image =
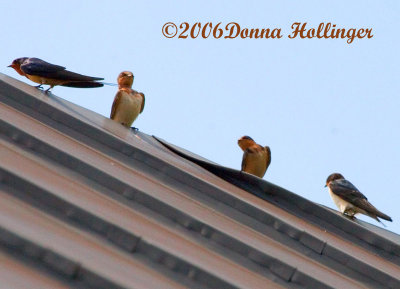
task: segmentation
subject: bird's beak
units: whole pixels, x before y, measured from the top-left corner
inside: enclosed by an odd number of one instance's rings
[[[327,183],[326,185],[323,187],[327,187]]]
[[[12,67],[12,63],[11,65],[6,66],[8,67]]]

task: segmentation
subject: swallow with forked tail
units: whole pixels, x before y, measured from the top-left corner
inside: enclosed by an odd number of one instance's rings
[[[363,214],[375,219],[379,222],[381,222],[378,218],[384,219],[388,221],[392,221],[391,217],[381,212],[373,206],[361,192],[350,182],[344,178],[341,174],[337,173],[333,173],[327,178],[325,187],[328,187],[331,196],[334,202],[339,209],[341,213],[348,216],[352,218],[359,213]]]
[[[132,72],[128,71],[124,71],[119,74],[118,79],[118,83],[119,89],[115,97],[113,102],[112,107],[110,118],[116,121],[129,128],[138,116],[143,111],[145,103],[145,98],[144,94],[136,91],[131,88],[134,80],[134,76]]]
[[[37,58],[22,57],[14,60],[8,67],[12,67],[16,72],[34,82],[39,83],[38,88],[39,88],[43,85],[47,85],[51,86],[45,91],[48,92],[52,88],[57,85],[69,87],[84,88],[102,87],[104,84],[96,81],[103,80],[103,78],[93,77],[83,75],[66,70],[66,68],[62,66],[52,64]]]
[[[263,177],[271,162],[271,149],[267,146],[264,147],[256,143],[253,139],[248,136],[242,136],[238,141],[238,146],[244,151],[243,156],[241,168],[242,171],[252,174],[261,178]]]

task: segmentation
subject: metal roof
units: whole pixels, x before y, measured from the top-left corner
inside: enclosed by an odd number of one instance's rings
[[[308,200],[262,179],[221,166],[150,135],[132,131],[102,116],[4,75],[0,74],[0,277],[5,288],[248,288],[400,288],[400,236],[379,227],[360,221],[355,222],[347,219],[337,212]]]

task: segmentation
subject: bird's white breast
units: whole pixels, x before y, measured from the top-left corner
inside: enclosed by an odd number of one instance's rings
[[[134,94],[123,92],[119,101],[120,101],[118,108],[116,112],[114,120],[115,120],[128,126],[131,126],[134,120],[136,119],[140,112],[142,104],[142,98],[137,96]]]
[[[329,192],[331,197],[341,213],[343,213],[346,209],[351,208],[355,208],[353,207],[355,206],[339,197],[331,191],[330,187],[329,190]]]

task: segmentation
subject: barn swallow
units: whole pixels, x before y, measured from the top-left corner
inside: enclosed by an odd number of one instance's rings
[[[43,85],[51,85],[46,91],[47,93],[52,88],[57,85],[69,87],[86,88],[101,87],[105,84],[95,81],[103,80],[103,78],[93,77],[83,75],[68,71],[65,67],[49,63],[37,58],[22,57],[14,60],[8,67],[12,67],[16,72],[34,82],[39,83],[38,89]]]
[[[361,192],[350,182],[344,178],[341,174],[337,173],[333,173],[327,178],[325,187],[328,187],[331,196],[334,202],[339,209],[341,213],[350,217],[354,219],[354,215],[360,213],[368,216],[375,219],[379,222],[381,222],[378,217],[389,221],[393,220],[387,215],[381,212],[373,206]]]
[[[129,128],[135,120],[139,114],[143,112],[144,107],[145,103],[145,98],[144,94],[136,91],[131,88],[134,80],[134,76],[132,72],[128,71],[124,71],[119,74],[118,79],[118,83],[119,89],[115,97],[113,102],[112,107],[110,118],[116,121]]]
[[[240,148],[244,151],[242,160],[241,171],[243,171],[252,174],[261,178],[263,177],[271,162],[271,149],[267,146],[264,147],[256,143],[253,139],[248,136],[243,136],[238,140],[238,144]]]

